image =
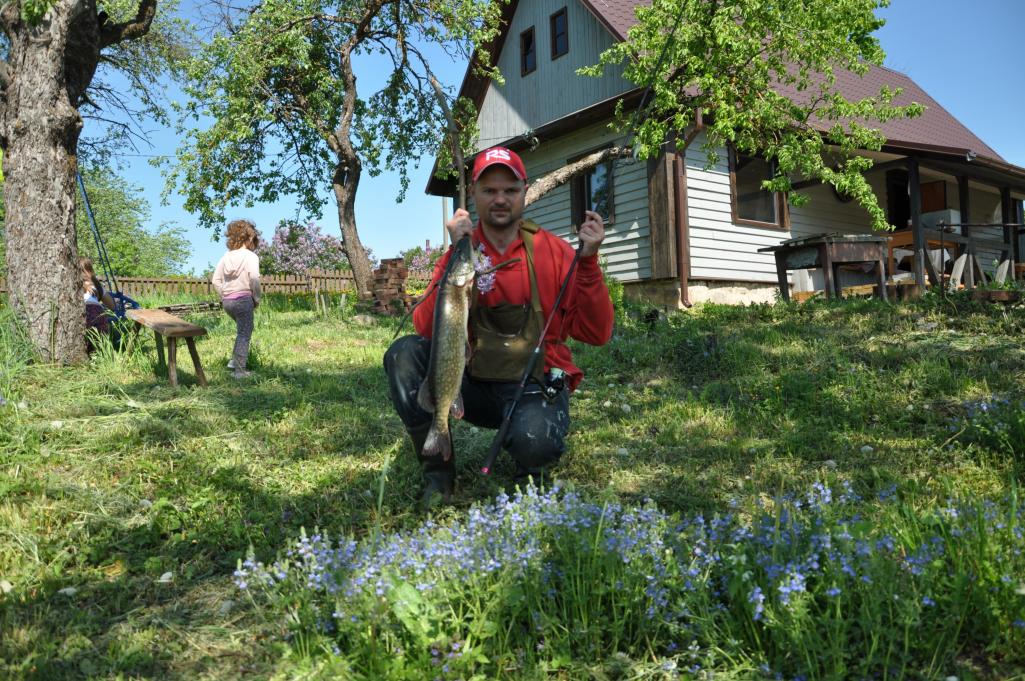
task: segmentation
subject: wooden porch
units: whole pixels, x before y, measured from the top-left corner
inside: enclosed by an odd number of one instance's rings
[[[1025,231],[1022,200],[1013,198],[1014,192],[1025,192],[1025,179],[971,166],[973,158],[969,153],[964,162],[954,164],[949,160],[916,155],[876,166],[873,170],[904,169],[907,178],[908,228],[890,233],[889,241],[888,277],[893,278],[897,273],[898,264],[893,254],[896,249],[907,248],[911,251],[911,272],[915,288],[920,292],[928,285],[972,289],[979,285],[1004,282],[1022,276],[1022,235]],[[981,221],[974,219],[972,197],[982,194],[980,189],[996,190],[999,196],[999,221]],[[955,179],[957,188],[956,215],[961,217],[957,221],[940,219],[927,227],[922,215],[949,212],[954,215],[954,201],[947,199],[943,178],[925,184],[922,177],[923,171],[930,172],[935,176]],[[998,253],[994,270],[988,275],[979,252]],[[887,202],[893,220],[895,201],[888,195]],[[938,252],[939,258],[930,257],[929,251]],[[936,186],[943,191],[931,191]]]

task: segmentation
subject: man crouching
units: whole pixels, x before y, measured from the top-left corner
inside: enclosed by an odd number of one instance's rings
[[[508,404],[514,400],[519,383],[574,260],[575,252],[567,242],[523,218],[528,176],[519,155],[501,146],[479,152],[473,163],[471,193],[480,220],[474,226],[467,211],[459,208],[446,224],[453,245],[467,235],[478,266],[467,308],[469,355],[452,411],[478,427],[498,429]],[[555,463],[564,452],[569,423],[569,397],[584,377],[565,342],[568,337],[594,345],[604,345],[611,336],[615,313],[598,261],[598,252],[605,235],[602,216],[587,210],[577,233],[581,244],[579,263],[548,327],[542,347],[544,361],[539,361],[513,414],[503,445],[515,461],[517,481],[533,477],[539,484],[546,468]],[[415,334],[396,340],[383,357],[392,403],[408,431],[424,473],[423,507],[449,502],[454,487],[455,463],[450,442],[440,443],[438,438],[447,438],[447,404],[438,404],[438,394],[422,395],[431,385],[432,346],[439,330],[434,328],[436,304],[446,293],[437,286],[453,257],[462,260],[467,256],[455,246],[436,262],[428,297],[413,311]],[[445,410],[445,418],[438,418],[437,408]]]

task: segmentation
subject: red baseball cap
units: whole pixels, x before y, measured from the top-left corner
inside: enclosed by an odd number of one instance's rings
[[[472,181],[476,182],[485,169],[493,165],[500,164],[510,169],[519,180],[526,181],[527,177],[525,167],[522,160],[516,153],[505,147],[495,146],[478,153],[474,160],[472,172]]]

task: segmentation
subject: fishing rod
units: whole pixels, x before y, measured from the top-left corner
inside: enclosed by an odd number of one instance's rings
[[[432,75],[429,81],[434,90],[437,100],[447,124],[447,132],[451,146],[452,157],[457,170],[458,176],[459,208],[466,209],[466,187],[464,158],[459,140],[459,132],[450,108],[447,103],[445,93],[437,79]],[[436,288],[442,287],[446,284],[455,259],[450,256],[442,276],[430,284],[420,299],[413,304],[400,321],[393,338],[397,337],[402,328],[414,309],[429,298]],[[453,253],[462,248],[463,241],[469,239],[468,235],[464,235],[459,242],[453,245]],[[470,245],[472,258],[472,244]]]
[[[528,359],[526,367],[512,400],[508,404],[500,427],[492,441],[490,448],[481,467],[482,475],[488,475],[493,467],[511,424],[511,419],[524,392],[526,386],[539,360],[548,330],[559,310],[559,306],[573,276],[581,255],[584,243],[580,242],[576,250],[569,269],[556,298],[551,312],[541,332],[537,343]]]

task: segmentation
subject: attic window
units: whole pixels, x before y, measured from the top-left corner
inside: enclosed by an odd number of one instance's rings
[[[550,16],[551,37],[551,57],[553,60],[568,53],[568,16],[566,7],[564,7]]]
[[[524,76],[536,70],[536,43],[535,39],[534,28],[532,27],[520,34],[520,50],[521,76]]]
[[[785,208],[780,194],[766,191],[761,186],[764,181],[772,179],[774,171],[773,164],[761,157],[743,154],[730,149],[730,168],[731,194],[734,222],[738,224],[750,224],[755,226],[785,229]]]

